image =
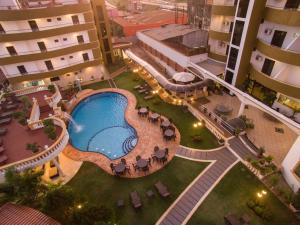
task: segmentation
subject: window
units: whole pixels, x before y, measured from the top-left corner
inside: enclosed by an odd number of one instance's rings
[[[245,22],[241,21],[236,20],[234,28],[234,31],[232,39],[232,44],[237,45],[235,46],[240,46],[241,39],[243,31],[244,23]]]
[[[47,19],[47,22],[52,22],[52,19]]]
[[[46,60],[48,61],[44,61],[46,66],[49,72],[50,71],[54,69],[54,68],[52,64],[51,60]]]
[[[57,43],[60,41],[57,39],[55,39],[54,42]]]
[[[28,73],[24,65],[19,65],[21,66],[17,66],[18,69],[21,74],[23,75]]]
[[[285,9],[298,9],[300,4],[300,0],[287,0],[286,4],[285,5]]]
[[[104,21],[104,17],[103,10],[102,6],[96,6],[97,12],[99,17],[99,21]]]
[[[50,80],[51,82],[58,81],[61,79],[58,77],[54,77],[50,78]]]
[[[225,81],[230,84],[232,84],[233,76],[234,76],[233,72],[227,70],[226,73],[225,77]]]
[[[243,18],[245,18],[248,10],[249,0],[240,0],[239,3],[237,12],[237,16]]]
[[[31,26],[32,31],[38,31],[39,29],[37,24],[35,20],[30,20],[32,21],[28,21],[30,28]]]
[[[5,31],[2,25],[0,23],[0,34],[4,34],[5,32]]]
[[[101,23],[100,26],[101,33],[104,38],[107,34],[107,32],[106,27],[104,23]]]
[[[7,48],[6,46],[7,50],[11,56],[13,56],[17,55],[17,53],[14,47],[15,46],[7,46]]]
[[[270,76],[272,72],[275,62],[276,61],[271,60],[267,58],[266,58],[263,65],[261,72],[265,74]]]
[[[69,59],[73,59],[73,56],[69,56]]]
[[[63,38],[63,41],[67,41],[67,38]]]
[[[57,21],[61,21],[62,20],[59,16],[57,19]]]
[[[104,44],[104,50],[106,51],[110,51],[110,48],[108,39],[107,38],[103,40]]]
[[[110,53],[106,53],[106,57],[107,61],[108,64],[112,64],[112,58]]]
[[[77,40],[79,44],[84,43],[84,40],[83,35],[78,35],[77,38]]]
[[[72,18],[73,24],[79,24],[79,19],[77,15],[75,15],[70,18]]]
[[[59,59],[63,60],[62,61],[66,59],[63,57]]]
[[[89,58],[88,53],[83,53],[82,56],[84,61],[89,61]]]
[[[41,51],[42,52],[46,52],[47,50],[44,42],[37,42],[38,45]]]
[[[273,45],[281,48],[286,36],[287,32],[283,31],[275,30],[271,43],[271,45]]]
[[[228,65],[227,65],[230,69],[234,70],[235,69],[238,53],[238,49],[234,48],[232,48],[231,47],[228,61]]]

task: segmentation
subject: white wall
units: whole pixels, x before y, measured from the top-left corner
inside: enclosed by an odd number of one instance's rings
[[[230,28],[230,24],[233,20],[233,17],[229,16],[216,15],[212,15],[211,20],[210,28],[211,30],[218,31],[222,32],[229,33]]]
[[[300,160],[300,136],[298,136],[298,137],[289,151],[282,163],[282,171],[283,175],[287,182],[293,189],[296,192],[300,187],[300,178],[297,179],[293,173],[292,172],[294,168]]]
[[[153,39],[146,35],[141,32],[137,32],[137,38],[141,41],[145,43],[150,46],[157,51],[163,53],[163,55],[164,55],[178,64],[182,67],[184,68],[187,67],[189,62],[191,61],[195,62],[199,62],[203,61],[207,59],[207,54],[203,54],[191,57],[186,56],[161,43],[160,42]]]
[[[269,44],[271,43],[275,30],[278,30],[287,32],[285,39],[283,43],[282,48],[285,49],[297,38],[296,34],[299,34],[300,36],[300,27],[296,27],[282,25],[273,23],[267,21],[263,21],[265,22],[261,24],[259,28],[258,34],[258,38],[263,41]],[[300,52],[300,48],[299,45],[295,45],[288,49],[295,51]],[[267,29],[271,29],[273,31],[269,34],[265,34],[265,30]]]
[[[233,5],[234,4],[234,0],[213,0],[213,5]]]
[[[229,42],[225,42],[217,40],[213,39],[209,39],[210,51],[221,55],[226,55],[226,50],[228,43]],[[225,44],[221,45],[222,42]]]

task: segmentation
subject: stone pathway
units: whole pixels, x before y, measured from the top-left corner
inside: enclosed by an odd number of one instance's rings
[[[177,156],[197,161],[208,161],[212,162],[186,189],[176,200],[169,208],[161,217],[156,224],[159,225],[177,225],[186,224],[190,218],[207,196],[210,192],[218,183],[227,172],[239,161],[237,157],[229,150],[225,147],[221,148],[217,150],[203,151],[199,150],[195,150],[180,146],[177,150],[176,154]]]
[[[249,157],[253,158],[257,158],[244,144],[238,137],[231,138],[228,142],[230,146],[230,147],[241,159],[245,160]]]

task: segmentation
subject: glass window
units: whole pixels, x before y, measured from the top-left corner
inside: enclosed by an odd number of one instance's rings
[[[235,23],[233,36],[232,40],[232,44],[237,45],[235,46],[240,46],[241,39],[243,31],[244,23],[243,21],[238,21],[238,19]]]
[[[239,2],[237,14],[238,17],[245,18],[247,14],[249,2],[249,0],[240,0]]]
[[[238,49],[234,48],[231,48],[230,51],[228,62],[228,66],[229,68],[234,70],[235,69],[238,53]]]
[[[227,70],[226,73],[225,77],[225,81],[230,84],[232,84],[233,76],[234,76],[233,72]]]

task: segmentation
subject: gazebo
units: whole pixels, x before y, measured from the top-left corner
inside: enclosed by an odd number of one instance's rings
[[[180,73],[175,73],[172,78],[175,81],[181,83],[187,83],[191,82],[195,79],[195,75],[191,74],[193,73],[185,72],[178,72]]]

